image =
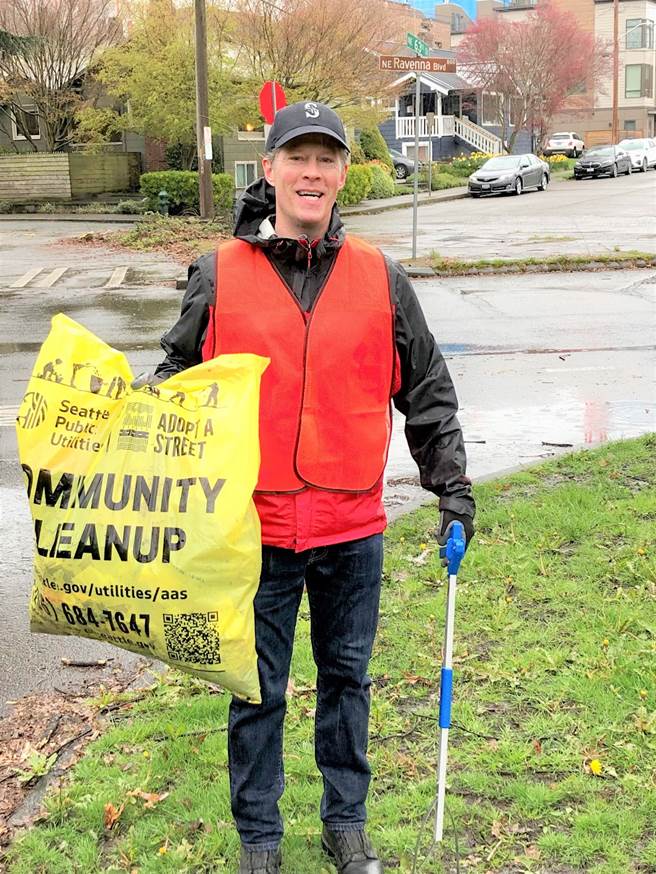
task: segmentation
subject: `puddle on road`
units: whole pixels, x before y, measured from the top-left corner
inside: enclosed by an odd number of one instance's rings
[[[532,405],[486,409],[470,407],[460,410],[459,417],[465,437],[468,460],[468,472],[474,479],[501,470],[524,464],[536,463],[570,450],[569,444],[575,449],[615,440],[631,438],[656,431],[656,402],[635,400],[610,401],[565,399],[550,405]],[[408,451],[404,433],[404,418],[395,412],[392,441],[386,473],[385,505],[392,510],[420,497],[423,493],[417,481],[417,468]]]

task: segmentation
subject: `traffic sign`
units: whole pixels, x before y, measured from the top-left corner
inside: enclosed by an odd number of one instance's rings
[[[427,58],[423,58],[399,56],[382,56],[379,56],[379,69],[387,71],[400,73],[411,72],[440,73],[456,73],[456,63],[454,59],[433,57]]]
[[[412,33],[407,33],[407,46],[420,56],[427,57],[429,54],[429,46]]]
[[[259,92],[259,105],[261,114],[267,124],[273,124],[274,119],[276,112],[287,105],[286,98],[283,88],[279,83],[272,81],[266,81]]]

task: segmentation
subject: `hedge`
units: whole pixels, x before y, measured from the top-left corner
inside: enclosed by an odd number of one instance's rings
[[[198,173],[193,171],[180,171],[170,170],[142,174],[140,181],[141,192],[148,198],[148,207],[153,210],[157,210],[159,203],[158,195],[161,190],[166,190],[169,200],[169,210],[171,214],[179,214],[188,211],[199,212],[199,190]],[[220,208],[231,209],[233,205],[235,193],[234,179],[229,173],[212,174],[212,182],[215,205]]]
[[[372,177],[372,185],[369,197],[375,199],[393,197],[395,194],[395,184],[386,167],[379,164],[379,163],[373,162],[366,165],[370,170]]]
[[[372,173],[369,165],[350,165],[348,169],[345,185],[339,193],[337,199],[338,204],[342,206],[356,204],[367,197],[372,188]]]
[[[379,160],[393,170],[393,163],[386,143],[379,129],[377,128],[366,128],[361,131],[360,138],[360,144],[365,155],[368,160]]]

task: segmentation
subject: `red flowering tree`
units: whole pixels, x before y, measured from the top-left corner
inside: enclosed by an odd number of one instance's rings
[[[458,59],[462,72],[472,84],[491,95],[506,151],[511,152],[518,133],[524,128],[545,133],[553,116],[564,109],[574,113],[590,106],[595,89],[599,88],[610,61],[609,47],[582,29],[573,14],[556,9],[549,0],[543,0],[523,21],[509,21],[503,14],[478,21],[469,28],[458,49]]]

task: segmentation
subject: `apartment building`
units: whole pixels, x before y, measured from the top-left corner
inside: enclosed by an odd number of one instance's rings
[[[618,0],[619,16],[619,57],[618,102],[619,127],[622,135],[655,136],[656,99],[655,94],[656,53],[654,35],[656,24],[656,0]],[[612,98],[613,88],[612,67],[609,66],[608,74],[597,89],[578,93],[565,110],[553,119],[552,128],[581,131],[590,142],[610,139],[612,126]],[[614,0],[551,0],[556,6],[573,14],[581,27],[611,48],[614,34]],[[522,20],[534,10],[540,0],[509,0],[508,5],[496,10],[507,20]]]
[[[655,83],[656,52],[654,34],[656,27],[656,0],[619,0],[619,56],[618,101],[619,126],[620,130],[651,137],[655,135],[656,99]],[[611,130],[612,124],[612,69],[605,80],[603,86],[595,95],[594,110],[595,128]],[[614,20],[612,0],[595,0],[595,35],[611,43],[613,38]]]

